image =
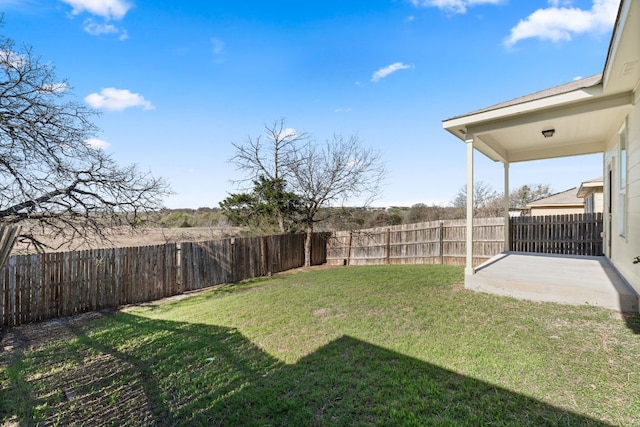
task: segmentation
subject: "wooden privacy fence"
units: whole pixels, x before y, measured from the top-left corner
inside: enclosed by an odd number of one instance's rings
[[[134,303],[149,301],[215,285],[267,275],[302,266],[304,262],[304,234],[244,238],[236,238],[207,242],[190,242],[153,246],[102,249],[57,253],[11,256],[0,270],[0,326],[8,326]],[[439,264],[464,265],[466,256],[466,220],[448,220],[354,231],[341,231],[328,234],[314,234],[312,245],[312,264],[353,265],[398,264]],[[601,255],[603,246],[602,232],[603,228],[602,214],[540,217],[517,217],[510,220],[510,248],[514,251],[583,255]],[[484,218],[474,220],[474,266],[484,262],[504,249],[504,218]]]
[[[435,264],[464,265],[466,257],[466,220],[446,220],[353,231],[341,231],[333,233],[327,243],[327,263],[334,265],[418,264]],[[474,264],[478,265],[504,250],[504,218],[482,218],[474,220]]]
[[[56,253],[11,256],[0,272],[0,326],[11,326],[129,304],[150,301],[205,287],[257,277],[302,266],[304,262],[304,234],[245,238],[237,238],[208,242],[189,242],[152,246],[101,249]],[[312,263],[321,264],[325,262],[325,236],[316,233],[312,243]]]
[[[261,237],[239,238],[205,242],[188,242],[181,245],[181,277],[184,290],[195,290],[218,284],[235,282],[251,278],[265,276],[299,267],[304,265],[304,234],[289,234]],[[325,235],[320,233],[314,233],[312,240],[311,263],[315,266],[326,262],[326,252]]]
[[[556,254],[585,255],[598,256],[603,255],[603,213],[594,213],[592,214],[581,214],[515,217],[510,220],[510,249],[514,251]]]

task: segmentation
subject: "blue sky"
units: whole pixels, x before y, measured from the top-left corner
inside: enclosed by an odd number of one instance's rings
[[[134,163],[168,180],[176,194],[166,200],[167,207],[214,207],[236,188],[230,181],[242,177],[229,162],[235,143],[260,134],[264,125],[284,117],[288,127],[312,134],[320,142],[334,134],[357,134],[364,145],[380,150],[388,172],[383,194],[375,206],[410,206],[416,203],[447,204],[466,181],[465,145],[441,128],[444,119],[570,81],[602,72],[619,0],[305,0],[220,0],[198,1],[144,0],[0,0],[0,11],[5,12],[3,33],[21,44],[30,45],[41,59],[55,64],[58,78],[67,78],[75,96],[103,113],[95,122],[102,130],[95,142],[122,164]],[[555,191],[562,191],[602,174],[601,155],[512,164],[511,186],[530,183],[550,184]],[[503,166],[477,155],[476,178],[502,191]]]

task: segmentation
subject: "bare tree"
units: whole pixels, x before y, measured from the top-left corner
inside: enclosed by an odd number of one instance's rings
[[[245,178],[239,182],[254,185],[260,182],[266,182],[279,188],[281,193],[285,194],[284,190],[294,165],[298,159],[297,152],[308,145],[311,137],[305,132],[300,132],[285,126],[285,120],[281,119],[264,126],[264,134],[255,138],[249,137],[242,143],[232,143],[236,154],[230,159],[239,170],[245,173]],[[275,214],[279,229],[282,234],[286,231],[285,222],[285,208],[288,204],[273,203],[272,210]]]
[[[49,247],[54,238],[59,248],[79,238],[85,241],[106,239],[108,227],[112,225],[135,225],[142,213],[159,208],[163,197],[171,192],[163,180],[140,172],[136,166],[119,167],[107,154],[87,143],[98,131],[92,121],[97,112],[73,100],[67,82],[57,80],[53,65],[34,56],[30,47],[16,48],[15,42],[0,35],[0,221],[4,224],[21,224],[22,230],[18,238],[21,243],[41,249]],[[41,236],[48,233],[46,242]]]
[[[362,146],[357,135],[346,138],[337,134],[324,145],[317,145],[309,134],[286,128],[284,118],[265,126],[265,134],[257,138],[249,138],[242,144],[232,143],[237,152],[232,159],[239,170],[245,172],[244,183],[254,183],[253,193],[232,195],[221,204],[227,209],[256,210],[250,206],[259,206],[258,212],[275,210],[278,221],[284,233],[284,216],[302,222],[307,235],[305,245],[305,265],[311,265],[311,239],[315,222],[322,219],[317,218],[320,208],[343,204],[346,200],[357,197],[364,207],[378,196],[385,170],[381,163],[379,154]],[[256,183],[268,183],[270,188],[275,185],[276,191],[270,191],[267,198],[264,191],[256,191]],[[260,203],[253,203],[257,195]],[[242,204],[236,201],[252,202]],[[243,215],[249,212],[238,212]]]
[[[525,184],[511,191],[510,196],[510,206],[514,208],[518,208],[522,209],[526,207],[526,205],[536,200],[550,196],[552,192],[549,184],[539,184]]]
[[[473,210],[474,216],[485,211],[493,211],[492,207],[499,203],[502,199],[502,195],[498,193],[488,184],[482,181],[474,183],[473,194]],[[452,206],[465,210],[467,201],[467,186],[465,185],[459,189],[455,198],[452,202]]]
[[[353,198],[357,198],[364,207],[368,205],[379,196],[385,173],[385,169],[379,153],[362,146],[356,133],[347,138],[334,134],[332,139],[321,145],[309,144],[293,153],[293,161],[288,165],[292,175],[291,183],[295,193],[300,197],[306,233],[305,248],[305,265],[309,266],[311,262],[311,239],[314,228],[314,223],[319,220],[316,216],[320,208],[335,205],[339,205]]]

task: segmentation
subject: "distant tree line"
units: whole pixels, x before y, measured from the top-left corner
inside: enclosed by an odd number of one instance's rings
[[[319,209],[316,215],[319,220],[316,231],[353,230],[441,220],[464,219],[466,215],[466,187],[462,186],[452,201],[446,206],[434,204],[418,203],[411,206],[395,206],[382,208],[370,207],[324,207]],[[234,194],[221,203],[221,207],[201,207],[197,209],[165,209],[148,222],[147,226],[176,227],[215,227],[238,226],[244,227],[243,235],[260,235],[280,232],[278,223],[269,217],[271,208],[259,204],[267,204],[268,198],[262,199],[256,195],[266,191],[263,184],[259,182],[250,198],[244,199],[259,205],[254,209],[229,209],[230,202],[236,202],[241,199]],[[474,208],[475,214],[479,217],[489,217],[502,216],[504,212],[503,196],[483,181],[475,184]],[[516,209],[524,209],[528,203],[549,196],[552,192],[548,184],[526,184],[514,189],[510,193],[510,207]],[[295,223],[292,217],[288,216],[283,223],[286,232],[304,232],[303,228]]]

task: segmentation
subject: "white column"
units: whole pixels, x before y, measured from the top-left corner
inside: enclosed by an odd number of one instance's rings
[[[510,219],[509,212],[510,203],[509,172],[509,163],[505,161],[504,164],[504,231],[504,251],[506,252],[510,250],[509,244],[510,240],[509,219]]]
[[[473,225],[474,185],[474,161],[473,157],[474,153],[474,148],[473,144],[474,138],[473,134],[468,134],[466,139],[467,147],[467,179],[466,190],[467,202],[466,225],[466,262],[465,275],[473,275],[475,272],[473,265]]]

